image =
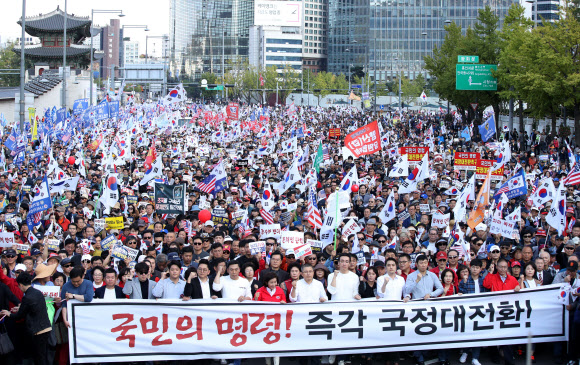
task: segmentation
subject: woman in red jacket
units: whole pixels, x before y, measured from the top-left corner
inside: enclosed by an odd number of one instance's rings
[[[254,301],[259,301],[279,303],[286,304],[286,296],[283,290],[278,285],[278,278],[276,274],[272,272],[269,272],[264,275],[263,282],[263,286],[258,289],[254,297]],[[266,365],[279,365],[280,361],[280,357],[265,357]]]
[[[254,297],[254,301],[261,301],[282,303],[285,304],[286,302],[286,297],[283,290],[278,285],[278,278],[276,274],[272,272],[264,274],[263,286],[258,289]]]

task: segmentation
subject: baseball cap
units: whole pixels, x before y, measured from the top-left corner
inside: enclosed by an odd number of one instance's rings
[[[513,261],[511,265],[512,268],[516,266],[520,266],[521,268],[521,263],[518,261]]]
[[[204,226],[208,226],[213,227],[214,225],[213,221],[209,220],[205,222]]]
[[[500,247],[496,245],[492,245],[489,249],[489,251],[490,253],[495,250],[500,251]]]
[[[26,270],[26,266],[23,264],[16,264],[14,269],[15,273],[17,271],[21,271],[25,272]]]
[[[17,254],[16,250],[12,249],[8,249],[3,251],[3,255],[12,255],[16,256]]]
[[[170,252],[167,256],[168,261],[175,261],[179,260],[179,255],[175,252]]]
[[[447,255],[446,252],[442,251],[439,251],[436,255],[436,260],[445,259],[447,259]]]
[[[71,258],[67,257],[63,259],[62,260],[60,263],[62,267],[63,266],[71,263],[72,262]]]
[[[574,261],[569,261],[567,266],[567,270],[576,271],[578,270],[578,262]]]
[[[85,254],[81,257],[81,261],[88,260],[90,261],[92,258],[92,256],[87,254]]]
[[[574,209],[573,207],[569,207],[566,209],[566,213],[570,213],[574,214]]]
[[[487,229],[487,225],[483,223],[481,223],[479,224],[475,227],[476,232],[477,231],[486,231]]]

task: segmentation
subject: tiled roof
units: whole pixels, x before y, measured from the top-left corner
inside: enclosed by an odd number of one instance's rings
[[[64,27],[64,12],[57,8],[56,10],[50,13],[33,17],[27,18],[25,24],[26,28],[31,28],[48,31],[61,31]],[[80,17],[69,14],[67,14],[67,29],[73,29],[85,26],[90,26],[91,22],[89,17]],[[17,23],[21,25],[21,19]]]
[[[51,58],[63,58],[63,47],[34,47],[32,48],[25,48],[25,56],[31,56]],[[90,53],[90,48],[67,47],[67,57],[72,57],[76,56]],[[20,48],[14,48],[14,52],[20,54]]]

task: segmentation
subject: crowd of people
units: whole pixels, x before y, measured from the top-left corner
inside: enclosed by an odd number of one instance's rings
[[[499,143],[484,143],[476,130],[458,114],[395,111],[373,115],[348,107],[337,108],[263,107],[240,104],[238,120],[228,119],[225,105],[181,104],[171,110],[148,104],[128,104],[117,118],[89,122],[91,128],[69,127],[73,135],[59,139],[76,117],[59,125],[47,115],[39,123],[53,127],[26,145],[22,158],[4,147],[4,171],[0,176],[0,224],[2,231],[14,233],[14,245],[3,247],[0,276],[0,331],[14,346],[0,355],[0,364],[22,364],[32,360],[36,365],[69,363],[67,301],[146,299],[264,301],[291,305],[296,302],[355,301],[368,298],[405,301],[507,290],[516,292],[554,283],[579,287],[580,224],[575,221],[580,209],[580,190],[566,178],[577,159],[573,151],[567,152],[565,138],[534,131],[529,135],[510,131],[497,133]],[[458,194],[473,182],[476,195],[486,183],[491,196],[520,169],[526,172],[526,193],[499,203],[490,199],[483,221],[471,228],[468,217],[478,208],[472,195],[458,217]],[[429,176],[407,193],[398,192],[414,165],[402,176],[394,177],[390,173],[404,146],[428,146]],[[410,360],[419,364],[436,357],[442,365],[453,359],[479,365],[482,348],[386,353],[386,365],[398,365]],[[381,129],[381,152],[357,157],[344,150],[344,136],[376,119]],[[566,225],[563,232],[546,221],[553,199],[539,205],[531,199],[539,184],[548,178],[558,190],[565,185]],[[507,144],[511,150],[511,159],[504,161],[503,176],[471,178],[480,172],[454,165],[455,152],[478,152],[481,159],[499,160],[498,155]],[[182,214],[162,214],[156,211],[154,184],[185,185],[187,204]],[[555,343],[537,347],[557,363],[577,363],[575,325],[580,322],[580,311],[570,299],[571,343]],[[302,256],[282,245],[279,234],[264,235],[259,232],[263,224],[280,224],[281,231],[302,232],[304,239],[323,243]],[[489,361],[513,364],[522,346],[486,346]],[[491,232],[491,216],[505,217],[520,212],[511,237]],[[341,219],[329,237],[321,237],[333,196],[341,198]],[[51,208],[39,213],[29,213],[46,180],[50,180]],[[135,257],[117,258],[100,244],[111,237],[119,244],[138,251]],[[345,364],[355,356],[298,357],[300,364]],[[100,225],[99,219],[122,216],[123,228],[114,229]],[[295,163],[299,164],[300,180],[288,187],[283,183]],[[227,180],[211,186],[211,173],[221,163]],[[431,225],[434,214],[449,214],[448,227]],[[391,196],[395,203],[395,217],[386,221],[383,213]],[[58,190],[58,182],[78,177],[77,186]],[[265,252],[252,252],[251,243],[265,240]],[[340,234],[353,219],[358,227],[352,235]],[[378,360],[376,355],[357,356],[356,360],[364,364]],[[146,183],[142,183],[156,163],[163,168]],[[4,143],[19,132],[5,125]],[[58,287],[58,296],[44,298],[48,287]],[[358,180],[345,183],[345,176],[355,168]],[[118,191],[119,198],[112,202],[107,195],[112,188]],[[296,148],[287,152],[286,141],[296,138]],[[340,136],[329,139],[329,128],[339,128]],[[279,365],[279,357],[265,359],[267,365]],[[30,216],[39,214],[38,223],[30,224]],[[127,142],[130,157],[123,158]],[[115,173],[115,188],[108,182]]]

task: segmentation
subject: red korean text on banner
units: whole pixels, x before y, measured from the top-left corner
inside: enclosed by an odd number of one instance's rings
[[[239,105],[240,104],[231,102],[228,104],[227,111],[227,119],[230,120],[238,120]]]
[[[408,156],[408,162],[411,163],[418,163],[423,157],[426,153],[429,153],[429,147],[401,147],[400,150],[400,155],[404,155],[407,154]]]
[[[357,158],[363,155],[369,155],[380,151],[381,147],[380,136],[378,126],[378,122],[375,121],[362,127],[351,133],[345,137],[345,146],[350,150],[353,155]]]
[[[480,158],[480,153],[474,152],[455,152],[454,159],[454,168],[461,170],[468,170],[472,171],[476,170],[477,162]]]
[[[497,161],[493,160],[478,159],[476,169],[476,179],[484,180],[486,178],[488,171],[493,165]],[[503,179],[504,171],[503,165],[501,168],[492,172],[491,176],[491,180],[497,180],[501,181]]]

